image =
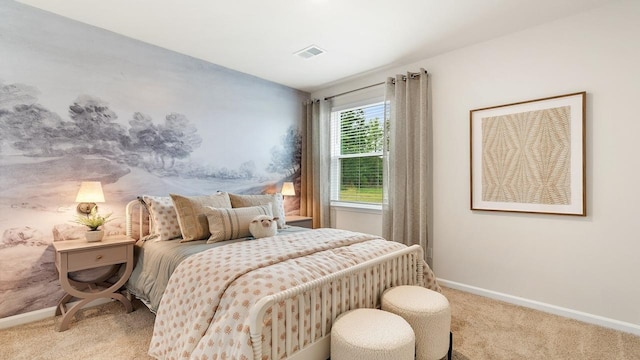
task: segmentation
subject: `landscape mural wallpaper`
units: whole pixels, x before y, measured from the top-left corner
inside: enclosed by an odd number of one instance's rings
[[[76,226],[71,221],[76,213],[75,197],[81,181],[102,181],[106,202],[100,205],[100,213],[112,212],[115,219],[105,228],[110,234],[124,233],[124,205],[142,194],[165,196],[172,193],[187,195],[209,194],[219,190],[240,193],[277,192],[283,181],[293,181],[299,186],[301,150],[302,103],[309,97],[306,93],[134,40],[11,1],[0,2],[0,236],[0,318],[54,306],[62,295],[54,265],[54,231]],[[299,208],[299,198],[285,200],[287,214],[296,214]]]

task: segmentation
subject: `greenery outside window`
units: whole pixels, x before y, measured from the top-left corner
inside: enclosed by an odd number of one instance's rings
[[[383,193],[383,169],[382,164],[384,129],[384,101],[331,112],[331,200],[333,201],[369,204],[381,204]]]

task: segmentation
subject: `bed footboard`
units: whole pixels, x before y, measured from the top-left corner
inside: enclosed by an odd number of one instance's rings
[[[317,279],[260,299],[250,310],[250,332],[255,360],[263,360],[263,341],[268,342],[265,347],[271,350],[271,354],[265,354],[272,360],[280,359],[284,356],[288,359],[328,359],[330,354],[329,346],[331,326],[338,315],[349,310],[359,308],[378,308],[382,293],[389,287],[403,285],[424,285],[424,274],[423,251],[420,246],[414,245],[365,262],[352,267]],[[293,338],[292,328],[305,329],[305,324],[310,324],[310,336],[304,331],[297,331],[297,339]],[[279,335],[279,326],[265,326],[265,323],[277,324],[284,322],[284,336]],[[284,319],[278,319],[278,314],[284,308]],[[284,347],[278,351],[278,340],[281,345],[284,337]],[[321,325],[319,330],[314,325],[319,321]],[[297,305],[296,315],[291,310]],[[300,345],[294,350],[294,343]]]

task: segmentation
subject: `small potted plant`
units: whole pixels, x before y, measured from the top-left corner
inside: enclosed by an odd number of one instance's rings
[[[97,206],[94,206],[89,214],[85,215],[77,215],[74,222],[88,227],[90,231],[87,231],[85,235],[88,242],[92,242],[101,241],[104,236],[104,229],[97,229],[113,219],[109,218],[112,214],[110,213],[104,216],[99,215],[97,212]]]

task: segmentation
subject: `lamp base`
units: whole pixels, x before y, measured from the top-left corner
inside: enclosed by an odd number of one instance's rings
[[[79,203],[77,206],[77,212],[83,214],[89,215],[94,207],[96,207],[96,211],[97,211],[97,207],[96,203]]]

